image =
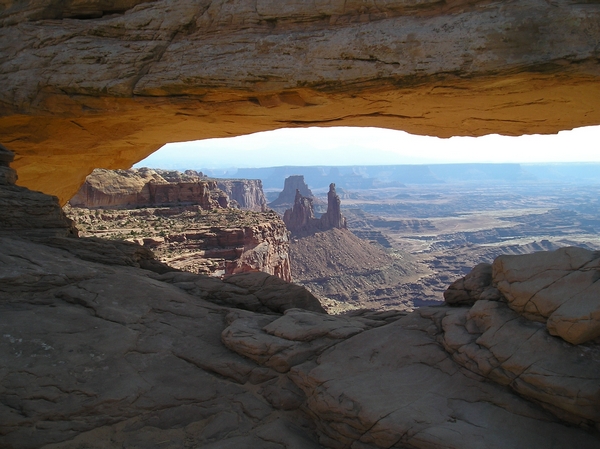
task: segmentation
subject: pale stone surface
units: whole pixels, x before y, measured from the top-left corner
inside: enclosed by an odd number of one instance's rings
[[[594,448],[599,444],[596,438],[553,422],[550,416],[531,404],[518,398],[502,386],[475,380],[472,373],[460,369],[436,342],[437,327],[428,319],[415,312],[389,325],[361,333],[327,350],[315,361],[295,366],[290,373],[292,379],[306,394],[308,408],[317,418],[321,444],[334,448],[379,448],[400,447],[423,448],[497,448],[516,447],[543,448],[551,446],[566,447],[573,446]],[[425,315],[455,311],[447,308],[423,309]]]
[[[444,298],[447,304],[452,305],[473,305],[481,296],[485,290],[487,295],[491,294],[486,290],[491,286],[492,278],[492,264],[482,263],[475,267],[464,277],[459,279],[450,285],[444,293]]]
[[[471,371],[513,389],[521,395],[536,401],[554,413],[577,424],[585,423],[593,425],[600,422],[600,377],[599,373],[600,353],[598,346],[571,346],[548,334],[544,325],[521,317],[501,302],[480,300],[470,309],[461,309],[454,312],[443,312],[436,318],[441,320],[444,347],[453,355],[453,359]]]
[[[363,331],[369,327],[365,323],[358,319],[356,319],[317,314],[297,309],[287,309],[283,317],[267,325],[262,329],[267,333],[279,337],[295,341],[311,341],[321,337],[325,337],[337,339],[345,339]]]
[[[569,247],[550,252],[543,252],[520,256],[500,256],[493,263],[493,282],[508,301],[510,307],[527,318],[546,323],[550,334],[556,335],[573,344],[580,344],[600,337],[600,288],[597,284],[600,271],[600,255],[581,248]]]
[[[5,56],[0,64],[0,135],[18,153],[16,164],[21,184],[59,196],[62,204],[73,195],[93,168],[127,168],[167,142],[229,136],[290,126],[341,125],[378,126],[443,137],[462,135],[545,133],[600,123],[597,42],[600,31],[600,6],[595,2],[521,0],[512,2],[462,1],[443,2],[394,0],[385,2],[326,0],[314,3],[243,0],[194,0],[120,1],[114,8],[99,0],[89,4],[72,1],[35,0],[5,4],[0,14],[0,53]]]

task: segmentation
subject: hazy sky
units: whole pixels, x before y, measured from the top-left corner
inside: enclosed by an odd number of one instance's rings
[[[284,129],[237,137],[168,144],[134,166],[143,167],[179,169],[264,167],[290,165],[304,166],[317,165],[371,165],[476,162],[600,162],[600,125],[561,132],[556,135],[532,135],[517,137],[491,135],[478,138],[464,137],[454,137],[447,139],[412,135],[404,132],[375,128],[353,128],[349,127]]]

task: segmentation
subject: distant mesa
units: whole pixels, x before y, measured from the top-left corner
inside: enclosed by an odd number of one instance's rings
[[[206,210],[217,208],[237,208],[256,211],[266,211],[267,207],[260,180],[230,180],[226,179],[216,180],[207,178],[203,173],[192,170],[180,171],[142,168],[127,170],[114,170],[96,169],[87,177],[86,181],[69,202],[73,207],[96,208],[119,208],[197,205]]]
[[[278,198],[270,203],[269,204],[270,207],[285,206],[289,206],[295,204],[296,198],[298,193],[303,197],[313,200],[314,196],[305,181],[303,175],[293,175],[286,178],[284,182],[284,187]]]
[[[290,232],[294,235],[299,236],[308,235],[320,231],[324,231],[336,228],[339,229],[347,229],[346,221],[341,212],[341,201],[335,190],[335,184],[331,183],[329,187],[327,211],[319,218],[314,217],[313,199],[302,195],[298,188],[296,191],[293,207],[285,211],[283,220]]]

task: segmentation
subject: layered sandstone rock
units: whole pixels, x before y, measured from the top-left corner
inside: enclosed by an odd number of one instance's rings
[[[235,201],[240,209],[253,211],[264,212],[268,210],[266,199],[264,194],[261,180],[257,179],[216,179],[217,187],[225,193],[231,201]]]
[[[311,198],[302,196],[299,190],[296,190],[295,200],[292,208],[285,211],[283,218],[283,220],[289,230],[295,234],[302,233],[308,233],[313,232],[318,229],[317,225],[319,222],[314,216],[313,200]]]
[[[473,305],[476,301],[480,299],[484,291],[489,295],[498,291],[491,286],[492,280],[492,264],[482,263],[475,267],[464,277],[459,279],[452,283],[444,293],[444,298],[447,304],[452,305]]]
[[[292,279],[289,258],[289,232],[280,217],[273,212],[256,212],[221,208],[206,210],[197,205],[183,207],[120,209],[98,209],[94,210],[70,207],[64,208],[76,222],[82,236],[91,236],[130,241],[152,250],[161,261],[177,269],[217,276],[252,271],[262,271],[279,277],[288,281]]]
[[[580,248],[570,247],[550,252],[535,253],[517,258],[513,256],[501,256],[494,261],[493,282],[506,299],[510,308],[529,319],[545,323],[549,333],[560,337],[573,344],[585,343],[600,337],[600,293],[597,282],[600,277],[600,254]]]
[[[87,208],[127,208],[161,206],[197,205],[204,209],[221,208],[227,208],[229,201],[227,195],[217,187],[217,182],[204,179],[195,172],[186,174],[144,168],[128,170],[112,170],[96,169],[87,177],[85,182],[80,189],[69,201],[72,206]]]
[[[334,183],[330,183],[329,190],[327,196],[328,200],[327,207],[327,211],[320,217],[323,229],[347,229],[346,219],[341,212],[341,201],[336,191]]]
[[[0,11],[0,84],[0,135],[17,153],[16,167],[22,184],[59,196],[63,203],[73,195],[94,167],[127,168],[167,142],[230,136],[290,126],[347,125],[388,127],[421,134],[442,136],[463,135],[545,133],[600,123],[598,52],[600,6],[594,2],[523,0],[509,2],[461,1],[440,2],[395,0],[375,3],[364,0],[279,3],[249,0],[183,0],[92,2],[34,0],[6,3]]]
[[[447,303],[454,305],[466,304],[471,305],[478,300],[505,301],[510,308],[528,320],[545,324],[549,333],[555,335],[572,344],[581,344],[600,338],[600,296],[596,286],[599,275],[600,257],[599,253],[576,247],[567,247],[550,252],[538,252],[526,255],[498,257],[491,266],[484,264],[479,265],[468,275],[452,284],[444,294]]]
[[[233,223],[228,227],[210,227],[191,229],[185,233],[168,235],[161,241],[151,240],[149,243],[162,260],[175,268],[221,276],[231,274],[260,271],[276,276],[291,283],[292,277],[289,258],[289,233],[278,217],[271,215],[264,221],[253,225],[238,227]]]
[[[277,199],[269,203],[269,207],[274,208],[281,206],[287,208],[294,205],[298,194],[311,200],[315,198],[305,181],[303,175],[293,175],[286,178],[285,177],[284,186]]]

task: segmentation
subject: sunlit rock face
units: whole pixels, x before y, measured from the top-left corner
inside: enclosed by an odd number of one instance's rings
[[[593,2],[526,0],[506,2],[472,1],[394,0],[383,2],[360,0],[318,0],[314,2],[253,0],[74,1],[31,0],[0,5],[0,134],[2,142],[16,151],[20,184],[57,195],[63,202],[73,195],[92,168],[127,168],[166,142],[228,136],[291,126],[346,125],[387,127],[436,136],[541,133],[600,123],[600,91],[597,43],[600,35],[600,4]]]

